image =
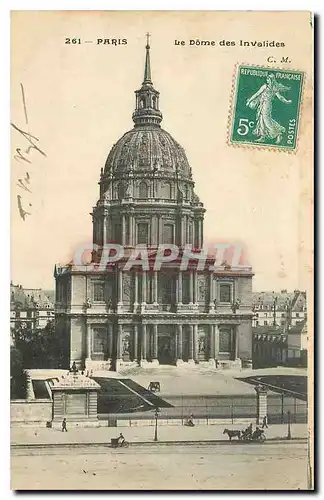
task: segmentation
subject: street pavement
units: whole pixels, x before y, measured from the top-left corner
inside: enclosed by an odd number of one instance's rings
[[[89,428],[75,427],[73,428],[68,426],[68,432],[63,432],[59,429],[28,427],[13,427],[11,430],[11,445],[44,445],[88,443],[100,443],[105,444],[110,443],[111,438],[116,438],[122,432],[126,440],[132,443],[153,443],[155,430],[154,426],[131,427],[101,427]],[[178,426],[158,426],[158,440],[161,442],[168,442],[172,443],[198,441],[196,442],[209,441],[214,441],[228,439],[223,433],[225,428],[242,430],[248,426],[242,424],[230,425],[224,425],[217,424],[213,425],[199,425],[192,428],[180,425]],[[267,440],[272,439],[286,439],[287,435],[288,429],[286,424],[278,424],[269,426],[265,431]],[[291,438],[307,439],[307,424],[291,424]]]
[[[146,446],[123,449],[97,448],[81,450],[73,448],[60,449],[55,453],[48,454],[48,449],[35,450],[26,455],[19,456],[14,453],[11,457],[11,488],[17,490],[173,490],[270,490],[277,489],[292,490],[307,490],[307,445],[299,441],[289,443],[283,442],[274,444],[232,445],[219,445],[211,446],[198,444],[193,447],[177,445],[150,447]]]

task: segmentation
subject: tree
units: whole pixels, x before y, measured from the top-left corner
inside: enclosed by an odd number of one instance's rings
[[[11,399],[25,399],[27,391],[27,376],[26,372],[23,367],[23,362],[21,352],[15,347],[11,346],[10,351],[10,382]]]
[[[54,323],[50,321],[43,329],[32,329],[20,326],[14,330],[14,340],[16,349],[20,352],[24,369],[41,368],[61,368],[63,365],[63,358],[64,350],[63,339],[56,337]]]

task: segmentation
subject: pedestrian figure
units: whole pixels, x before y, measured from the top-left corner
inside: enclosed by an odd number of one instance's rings
[[[67,432],[67,427],[66,418],[63,418],[62,425],[62,432],[65,432],[63,431]]]
[[[191,413],[185,424],[187,426],[193,427],[195,425],[193,419],[194,421],[194,417],[192,413]]]
[[[262,427],[263,428],[261,429],[268,428],[267,417],[267,416],[266,414],[263,418]]]

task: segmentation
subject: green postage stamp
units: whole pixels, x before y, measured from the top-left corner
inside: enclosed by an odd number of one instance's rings
[[[300,71],[275,69],[262,67],[239,65],[237,73],[234,100],[232,110],[229,139],[231,144],[240,145],[251,145],[275,148],[292,151],[296,149],[297,142],[301,99],[304,74]]]

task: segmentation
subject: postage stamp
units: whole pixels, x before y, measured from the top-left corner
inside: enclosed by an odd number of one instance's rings
[[[304,73],[299,71],[240,65],[237,72],[232,109],[229,140],[231,144],[240,145],[251,145],[275,148],[292,151],[296,149],[298,136],[298,130],[300,115],[300,108]]]

